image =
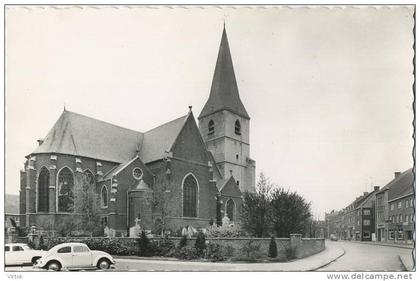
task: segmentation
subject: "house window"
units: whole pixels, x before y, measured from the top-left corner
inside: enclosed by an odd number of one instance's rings
[[[399,222],[403,222],[402,214],[400,214],[399,217]]]
[[[38,178],[38,186],[37,199],[38,204],[37,206],[38,212],[48,212],[49,210],[49,180],[50,174],[47,168],[43,167],[40,172]]]
[[[363,221],[363,225],[366,226],[370,226],[370,220],[366,219],[364,220]]]
[[[189,175],[184,179],[183,186],[183,216],[186,217],[197,217],[197,202],[198,184],[196,180],[193,175]]]
[[[404,238],[403,230],[402,232],[401,230],[399,231],[398,231],[397,235],[398,233],[397,239],[399,240],[403,240]]]
[[[360,225],[360,221],[358,219],[357,221],[357,226],[359,226]]]
[[[105,217],[101,217],[101,223],[103,227],[104,225],[104,227],[108,225],[108,217],[104,216]]]
[[[103,186],[101,190],[101,207],[105,208],[108,207],[108,191],[106,186]]]
[[[73,212],[74,210],[74,179],[72,171],[69,168],[65,167],[60,172],[58,176],[58,211],[61,212]]]
[[[398,209],[402,208],[402,201],[399,201],[398,204]]]
[[[210,120],[208,124],[208,135],[213,135],[215,131],[215,125],[213,120]]]
[[[233,200],[231,199],[229,199],[226,204],[226,208],[227,216],[230,220],[230,221],[234,221],[234,214],[235,204]]]
[[[365,216],[370,215],[370,210],[368,209],[364,209],[363,211],[363,215],[367,215]]]
[[[388,239],[390,240],[394,240],[395,238],[394,231],[390,230],[389,232]]]
[[[405,203],[405,208],[408,208],[409,206],[409,200],[406,200]]]
[[[370,231],[363,231],[363,238],[370,238]]]
[[[410,199],[410,206],[413,207],[413,199]]]
[[[405,215],[405,222],[408,223],[409,221],[409,216],[407,215]]]
[[[236,120],[235,125],[235,134],[237,135],[241,135],[241,125],[239,121],[240,120]]]
[[[394,211],[394,203],[392,203],[390,207],[391,212],[393,209]]]

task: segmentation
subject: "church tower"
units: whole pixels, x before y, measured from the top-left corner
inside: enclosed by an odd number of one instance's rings
[[[255,161],[250,158],[250,118],[240,98],[227,37],[226,31],[224,26],[220,45],[209,98],[206,103],[198,118],[200,131],[209,151],[213,154],[218,167],[225,179],[228,179],[232,174],[241,191],[255,191]]]

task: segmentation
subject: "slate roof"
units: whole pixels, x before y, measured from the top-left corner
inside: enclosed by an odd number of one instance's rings
[[[57,153],[81,156],[108,161],[120,163],[135,156],[139,144],[143,138],[143,134],[139,132],[121,127],[83,115],[68,111],[63,111],[58,120],[44,139],[42,144],[35,149],[34,154],[43,153]]]
[[[249,120],[250,118],[240,98],[232,61],[230,50],[225,28],[224,27],[219,50],[209,98],[206,103],[198,118],[202,118],[217,111],[224,110],[228,110]]]
[[[144,133],[124,128],[83,115],[68,111],[63,111],[63,113],[44,139],[43,143],[34,150],[33,154],[46,153],[56,153],[87,157],[96,159],[124,164],[134,158],[138,152],[141,160],[146,163],[160,159],[163,157],[165,151],[170,149],[183,126],[187,116],[183,116]],[[115,167],[114,172],[119,167]]]
[[[386,185],[388,189],[388,201],[392,201],[393,200],[410,194],[414,192],[414,174],[411,168],[401,174]]]
[[[145,163],[151,162],[162,158],[165,151],[169,151],[174,143],[184,124],[187,119],[188,115],[186,115],[179,118],[159,126],[155,128],[144,133],[143,141],[141,147],[140,156],[141,160]]]

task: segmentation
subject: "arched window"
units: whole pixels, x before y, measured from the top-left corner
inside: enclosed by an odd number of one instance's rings
[[[106,186],[103,186],[101,190],[101,207],[108,207],[108,191]]]
[[[214,134],[215,130],[215,125],[213,120],[210,120],[208,124],[208,135],[210,135]]]
[[[241,125],[239,121],[240,120],[236,120],[235,125],[235,134],[240,135],[241,135]]]
[[[37,194],[38,208],[37,212],[48,212],[49,210],[49,180],[50,174],[47,168],[43,167],[40,172],[38,178],[38,190]]]
[[[189,175],[184,179],[183,186],[183,216],[186,217],[197,217],[197,198],[198,184],[196,180],[193,175]]]
[[[58,211],[61,212],[73,212],[74,210],[74,179],[72,171],[69,168],[65,167],[59,172],[58,179]]]
[[[235,205],[234,201],[231,199],[229,199],[226,204],[226,211],[227,217],[231,220],[229,221],[234,221],[234,217]]]

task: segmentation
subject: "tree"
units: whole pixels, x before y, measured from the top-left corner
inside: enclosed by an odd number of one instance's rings
[[[204,233],[201,231],[200,231],[197,236],[195,244],[196,252],[197,250],[197,255],[201,257],[204,255],[204,252],[206,248],[206,239]]]
[[[154,186],[153,191],[152,205],[154,210],[159,214],[160,218],[160,223],[159,227],[161,231],[161,236],[164,237],[164,233],[166,229],[167,225],[167,218],[173,214],[173,209],[170,205],[175,191],[177,187],[174,185],[170,179],[170,175],[169,173],[162,177],[157,177],[157,180]],[[170,170],[169,166],[166,168]]]
[[[104,236],[104,227],[101,222],[98,210],[98,207],[100,203],[98,194],[95,191],[95,182],[93,176],[90,172],[86,171],[83,176],[82,187],[83,192],[81,195],[81,206],[82,216],[80,221],[80,225],[77,227],[80,231],[89,233],[92,236]]]
[[[138,245],[138,254],[139,256],[148,257],[153,255],[153,251],[151,243],[148,237],[146,236],[145,231],[142,231],[141,236],[137,241]]]
[[[247,192],[244,193],[244,200],[241,215],[242,219],[241,219],[244,230],[248,232],[250,235],[258,237],[265,237],[268,235],[270,227],[269,228],[270,216],[270,196],[271,190],[273,186],[267,178],[261,172],[255,193]]]
[[[278,238],[279,237],[288,237],[292,233],[297,233],[304,234],[307,226],[311,219],[310,203],[306,202],[304,198],[295,192],[291,192],[282,188],[276,189],[271,193],[271,200],[270,204],[271,210],[271,214],[270,218],[272,227]]]
[[[275,240],[273,236],[272,235],[269,246],[269,251],[268,256],[271,258],[276,258],[278,254],[277,245]]]

